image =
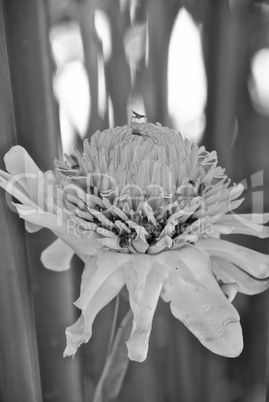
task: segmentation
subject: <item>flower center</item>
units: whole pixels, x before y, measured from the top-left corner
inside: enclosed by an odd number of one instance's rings
[[[230,201],[239,195],[231,197],[233,188],[228,188],[230,183],[222,168],[217,166],[217,157],[215,152],[209,152],[184,138],[179,133],[161,126],[147,123],[139,123],[133,127],[125,126],[98,132],[91,138],[91,144],[85,141],[83,155],[75,150],[75,155],[68,156],[65,164],[57,162],[58,181],[64,190],[64,206],[79,218],[89,223],[90,228],[98,232],[105,247],[114,248],[122,252],[145,252],[156,253],[160,251],[160,243],[162,248],[180,247],[187,242],[193,242],[203,235],[202,222],[210,223],[216,221],[231,208]]]

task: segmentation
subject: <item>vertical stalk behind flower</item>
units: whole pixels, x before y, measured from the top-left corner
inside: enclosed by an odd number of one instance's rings
[[[117,397],[119,393],[129,362],[129,359],[126,352],[126,347],[125,343],[130,335],[132,323],[132,313],[130,309],[123,319],[119,328],[117,332],[110,352],[107,357],[103,371],[99,381],[97,385],[94,397],[93,402],[107,402]]]
[[[56,104],[53,96],[51,61],[49,42],[47,10],[47,3],[40,0],[25,1],[4,0],[5,12],[5,23],[12,91],[18,143],[25,146],[34,157],[42,170],[51,167],[53,156],[58,156],[59,136],[59,129]],[[39,353],[40,353],[40,367],[42,382],[43,398],[49,398],[53,397],[55,402],[73,402],[77,398],[82,400],[81,383],[78,367],[79,363],[66,362],[61,359],[64,337],[59,335],[68,321],[74,319],[72,307],[73,294],[71,273],[65,273],[60,277],[48,271],[44,271],[40,259],[40,255],[43,250],[54,238],[53,234],[42,231],[27,239],[29,261],[33,289]],[[19,390],[23,396],[24,387]],[[70,303],[70,309],[65,308]]]
[[[0,223],[1,227],[0,244],[1,259],[0,264],[1,279],[0,284],[0,314],[1,318],[0,347],[1,390],[3,400],[8,401],[20,400],[23,402],[37,402],[41,401],[41,393],[35,329],[27,255],[24,231],[23,227],[17,219],[17,216],[9,211],[1,194],[0,207]]]
[[[0,397],[1,401],[41,402],[42,401],[35,328],[27,255],[24,230],[16,215],[10,211],[3,194],[0,194],[0,277],[0,317],[1,322],[0,337]],[[13,111],[13,102],[7,49],[9,49],[5,30],[7,25],[3,13],[3,0],[0,4],[0,80],[1,84],[0,99],[1,132],[0,141],[0,164],[1,168],[3,155],[15,141],[15,125]]]

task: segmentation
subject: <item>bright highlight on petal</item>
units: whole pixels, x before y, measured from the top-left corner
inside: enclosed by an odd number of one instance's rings
[[[269,237],[268,214],[241,215],[234,212],[243,201],[240,197],[243,191],[243,185],[232,185],[224,170],[218,164],[216,151],[208,152],[177,132],[159,124],[143,123],[139,114],[135,113],[132,124],[94,133],[90,143],[86,139],[83,154],[76,150],[63,161],[55,161],[56,171],[42,173],[24,149],[19,146],[13,147],[5,156],[7,172],[0,171],[0,186],[19,201],[14,204],[28,231],[35,232],[43,227],[52,231],[59,238],[41,254],[41,260],[46,268],[57,271],[68,269],[74,252],[85,262],[82,278],[80,296],[74,304],[82,311],[78,321],[66,329],[67,345],[63,356],[73,356],[81,344],[89,341],[92,334],[92,326],[96,316],[126,285],[133,317],[132,329],[126,351],[131,360],[142,362],[147,356],[152,325],[159,298],[170,304],[172,314],[179,320],[212,352],[229,357],[239,356],[243,346],[242,334],[239,315],[231,303],[238,292],[250,295],[265,291],[269,286],[269,256],[217,238],[223,234],[239,233],[264,238]]]

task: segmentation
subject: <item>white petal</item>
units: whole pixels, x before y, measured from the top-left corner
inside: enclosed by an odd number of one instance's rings
[[[49,229],[55,232],[60,234],[64,234],[67,230],[66,229],[66,222],[64,222],[62,218],[54,214],[46,212],[37,206],[36,204],[32,203],[31,206],[21,204],[13,203],[18,212],[20,217],[26,221],[36,225],[44,227]]]
[[[113,250],[121,250],[122,248],[119,244],[119,243],[116,236],[116,238],[106,237],[108,238],[101,237],[103,238],[98,239],[98,243],[99,241],[103,246]]]
[[[228,214],[230,215],[225,215],[221,217],[219,221],[214,225],[214,229],[217,233],[226,234],[234,233],[239,234],[243,234],[255,236],[260,238],[264,238],[269,237],[269,228],[262,225],[267,222],[269,218],[266,216],[269,214],[252,214],[254,215],[246,214],[247,215],[239,214]]]
[[[96,316],[101,309],[106,305],[119,293],[125,282],[123,265],[128,263],[130,256],[111,252],[100,252],[97,257],[88,258],[82,277],[81,290],[81,294],[75,305],[82,310],[82,314],[78,321],[66,330],[67,342],[67,346],[63,356],[74,355],[80,344],[88,342],[92,333],[92,325]]]
[[[120,291],[124,284],[124,273],[123,268],[115,271],[104,281],[100,287],[96,290],[91,298],[89,298],[89,302],[87,306],[76,323],[66,329],[67,344],[64,356],[74,355],[78,348],[82,343],[86,343],[90,340],[92,333],[92,326],[96,316]]]
[[[228,283],[235,282],[238,286],[238,291],[245,294],[250,295],[261,293],[269,288],[269,279],[263,280],[257,279],[250,275],[246,272],[230,262],[230,261],[224,258],[218,257],[211,257],[213,265],[212,266],[214,274],[219,282],[224,283]]]
[[[269,213],[265,213],[263,214],[259,213],[245,214],[241,214],[231,213],[233,214],[229,214],[222,216],[220,220],[224,222],[227,222],[233,226],[234,220],[238,221],[247,221],[251,223],[261,225],[269,222]]]
[[[154,262],[153,257],[145,255],[134,255],[132,266],[125,268],[126,283],[129,294],[130,305],[134,315],[132,332],[127,343],[128,353],[129,359],[141,362],[145,360],[147,355],[149,339],[152,325],[152,321],[159,298],[163,283],[167,274],[165,270],[163,270],[161,265]]]
[[[234,299],[238,291],[238,285],[235,283],[227,283],[222,285],[221,284],[221,289],[229,301],[232,302]]]
[[[38,225],[36,225],[32,223],[25,221],[25,229],[30,233],[35,233],[40,230],[42,229],[42,227]]]
[[[71,260],[74,254],[74,250],[70,248],[67,244],[60,239],[57,239],[48,247],[42,252],[41,257],[41,261],[45,268],[56,271],[64,271],[69,269]]]
[[[5,164],[7,169],[9,173],[11,173],[15,180],[32,196],[34,201],[36,202],[38,197],[38,184],[39,178],[44,175],[27,152],[23,147],[17,145],[11,148],[6,154],[4,158]]]
[[[130,259],[130,254],[124,254],[107,251],[102,251],[95,257],[89,258],[85,266],[85,267],[82,279],[82,289],[79,299],[74,303],[77,307],[84,311],[87,307],[90,301],[101,286],[108,281],[112,274],[116,271],[120,269],[125,265],[129,263]],[[93,271],[92,265],[96,269]]]
[[[101,245],[97,240],[98,237],[95,231],[87,231],[83,221],[81,224],[80,219],[75,217],[68,218],[61,210],[58,215],[52,213],[46,212],[34,204],[33,207],[20,204],[14,204],[21,218],[30,223],[50,229],[52,231],[66,243],[78,254],[84,262],[86,257],[96,254],[101,247]]]
[[[157,241],[157,243],[152,246],[150,246],[148,250],[148,254],[157,254],[165,250],[165,249],[168,250],[172,247],[173,243],[173,242],[171,238],[172,237],[166,236]]]
[[[27,165],[28,171],[34,172],[36,173],[40,171],[40,170],[24,148],[18,145],[14,146],[5,154],[4,159],[5,164],[8,171],[10,173],[14,176],[21,173],[26,171],[25,166],[26,168]]]
[[[247,248],[224,240],[218,239],[200,239],[195,245],[198,249],[212,256],[218,256],[224,258],[228,260],[253,276],[257,278],[262,279],[269,277],[269,256]]]
[[[129,294],[130,305],[134,315],[133,326],[129,341],[127,343],[129,359],[141,362],[145,360],[147,355],[149,338],[151,330],[152,322],[158,300],[162,291],[164,284],[169,284],[169,286],[179,281],[182,283],[190,283],[195,287],[201,287],[198,280],[180,258],[180,254],[173,251],[168,251],[153,256],[136,254],[132,256],[132,265],[125,266],[126,283]]]
[[[26,205],[33,206],[34,208],[35,204],[31,199],[28,193],[17,181],[15,181],[17,180],[7,173],[1,170],[0,171],[0,187],[1,187],[10,194],[14,196],[15,198],[21,202]]]
[[[143,235],[141,236],[138,235],[136,239],[132,241],[132,245],[137,252],[140,253],[144,254],[147,250],[149,247],[149,245]]]
[[[84,330],[85,324],[83,315],[81,315],[77,321],[71,326],[67,327],[65,332],[66,336],[67,343],[66,348],[63,355],[65,357],[70,356],[74,356],[77,351],[78,347],[83,343],[84,339]]]
[[[223,356],[232,357],[238,356],[241,352],[243,347],[242,334],[238,313],[225,296],[214,277],[211,270],[211,262],[209,257],[199,251],[194,247],[183,247],[181,250],[173,252],[178,254],[178,265],[180,268],[180,261],[185,262],[183,267],[187,266],[189,270],[196,278],[200,285],[199,287],[194,283],[184,281],[178,276],[177,280],[170,278],[165,282],[162,297],[166,302],[170,302],[171,311],[176,318],[183,322],[192,333],[199,339],[202,344],[215,353]]]

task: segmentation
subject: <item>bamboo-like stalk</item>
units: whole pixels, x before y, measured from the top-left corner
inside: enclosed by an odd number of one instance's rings
[[[19,222],[18,217],[9,210],[2,191],[0,197],[0,222],[1,228],[0,251],[1,255],[0,268],[1,272],[0,289],[0,310],[1,320],[0,343],[1,389],[2,396],[1,400],[7,402],[19,400],[23,402],[37,402],[41,401],[41,392],[39,370],[33,309],[29,278],[26,247],[23,224]]]
[[[3,0],[7,43],[7,49],[9,60],[17,136],[18,143],[26,148],[41,169],[53,168],[53,157],[59,156],[60,133],[59,129],[56,104],[53,97],[51,60],[50,56],[46,2],[42,0],[23,0],[19,2],[15,0]],[[72,271],[59,274],[45,270],[40,261],[40,253],[55,239],[52,234],[43,230],[33,235],[27,235],[27,242],[32,284],[34,299],[43,394],[43,399],[58,402],[66,402],[83,401],[82,383],[80,373],[79,360],[63,359],[62,355],[65,347],[65,327],[75,321],[75,313],[72,304],[74,300]],[[25,391],[21,387],[21,395]]]
[[[210,5],[210,16],[207,20],[205,34],[208,86],[207,121],[206,133],[203,143],[210,149],[217,149],[221,165],[227,167],[228,174],[235,181],[244,180],[247,186],[244,196],[246,200],[243,204],[244,212],[249,213],[258,212],[255,202],[261,205],[268,197],[268,179],[266,173],[259,187],[260,193],[252,185],[252,177],[257,173],[263,178],[263,174],[268,167],[268,135],[269,119],[256,113],[251,103],[248,88],[248,82],[250,74],[250,59],[254,52],[260,48],[259,39],[264,34],[261,19],[257,18],[258,8],[253,6],[253,1],[234,2],[232,11],[227,2],[211,0]],[[230,393],[234,384],[238,386],[238,395],[237,400],[243,401],[249,399],[265,400],[264,391],[265,387],[266,343],[268,336],[268,293],[251,298],[240,295],[235,300],[241,317],[245,344],[243,352],[239,358],[226,362],[226,369],[224,373]],[[249,237],[243,240],[241,236],[234,236],[235,242],[262,252],[268,253],[268,241],[263,241]],[[252,396],[255,388],[259,390],[257,396]],[[268,202],[265,210],[260,212],[268,212]]]
[[[148,64],[145,69],[144,80],[144,89],[143,93],[146,111],[149,121],[155,122],[158,121],[169,126],[170,120],[168,110],[167,93],[168,89],[167,87],[168,55],[170,38],[175,20],[178,12],[181,6],[180,2],[176,0],[171,0],[164,2],[161,0],[148,0],[147,3],[148,35],[149,48],[148,53]]]
[[[7,402],[19,401],[26,402],[42,402],[38,359],[33,308],[31,295],[24,226],[15,213],[9,208],[12,203],[7,204],[4,192],[0,190],[0,251],[1,255],[0,262],[0,370],[0,400]],[[4,26],[3,5],[1,0],[0,5],[0,84],[1,88],[0,95],[0,121],[1,125],[0,148],[0,167],[4,169],[3,158],[4,154],[15,142],[15,129],[10,79],[6,49]]]
[[[127,13],[121,13],[119,0],[114,0],[116,1],[106,3],[105,10],[108,16],[110,22],[112,54],[108,61],[106,61],[105,67],[105,71],[107,90],[108,95],[112,101],[114,116],[114,126],[121,125],[128,123],[129,118],[127,115],[127,107],[128,101],[131,91],[131,78],[130,69],[126,59],[124,44],[124,37],[127,31],[129,24],[129,17]]]
[[[98,105],[98,99],[100,95],[98,84],[99,75],[98,66],[98,58],[100,54],[101,45],[98,38],[94,22],[94,14],[96,6],[95,1],[89,0],[81,0],[83,1],[72,0],[74,12],[79,23],[83,45],[85,62],[85,67],[88,74],[90,89],[90,104],[88,134],[89,138],[96,130],[100,128],[102,120],[99,114]]]
[[[246,28],[248,23],[247,17],[250,1],[238,3],[237,9],[232,12],[227,2],[223,1],[215,1],[211,0],[204,28],[204,42],[205,58],[208,82],[208,98],[206,110],[206,119],[207,123],[203,142],[209,149],[216,149],[218,153],[220,165],[226,166],[227,170],[229,176],[234,176],[234,164],[235,154],[233,145],[235,137],[237,111],[239,96],[243,91],[245,96],[244,82],[242,84],[242,72],[248,62],[245,55],[248,44],[246,33]]]

